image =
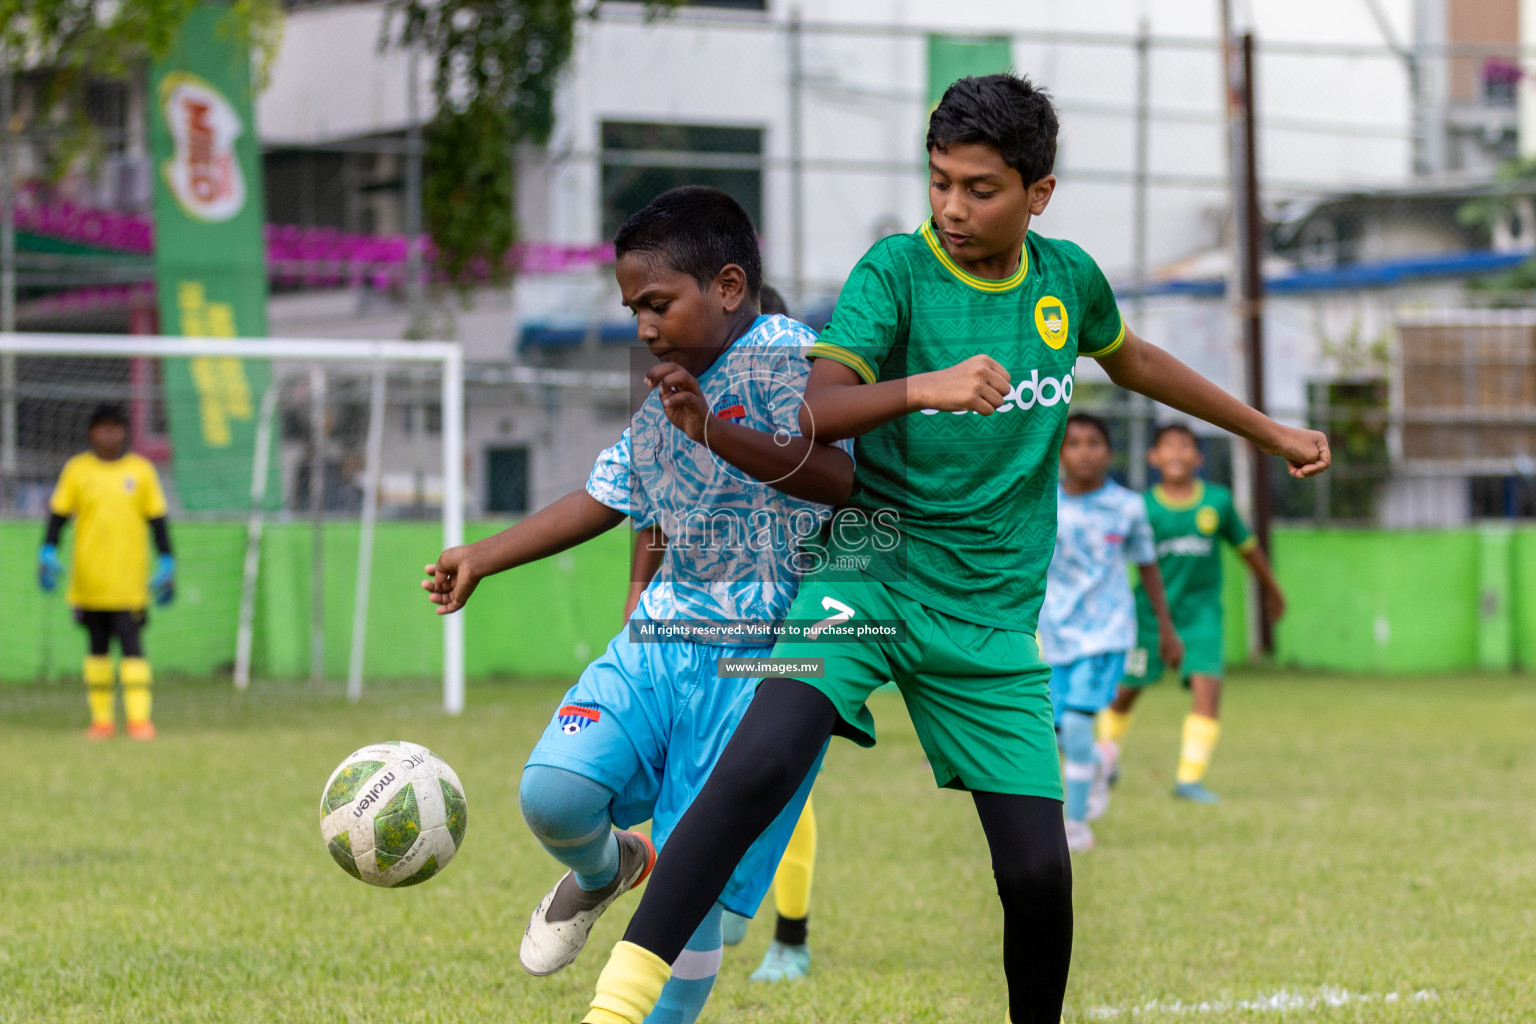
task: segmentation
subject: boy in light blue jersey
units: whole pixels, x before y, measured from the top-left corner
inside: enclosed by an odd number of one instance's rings
[[[544,897],[528,922],[518,959],[530,974],[550,975],[575,960],[600,913],[645,878],[660,848],[709,774],[755,691],[758,679],[722,677],[719,660],[766,656],[799,584],[798,542],[816,531],[852,489],[853,465],[848,453],[801,436],[797,415],[810,365],[803,354],[816,337],[809,328],[783,316],[759,316],[760,262],[754,226],[739,205],[719,190],[691,187],[668,191],[628,220],[615,238],[622,303],[636,316],[638,337],[659,361],[645,376],[650,391],[617,443],[599,455],[587,485],[492,538],[442,552],[423,585],[442,614],[459,610],[484,577],[556,553],[629,519],[647,538],[666,539],[659,567],[626,627],[568,691],[528,760],[520,788],[522,811],[536,837],[569,871]],[[720,967],[722,910],[752,916],[767,890],[811,786],[812,772],[793,801],[757,839],[672,967],[671,978],[645,1024],[688,1024],[698,1017]],[[619,830],[649,818],[652,836]]]
[[[1088,821],[1101,815],[1108,803],[1108,776],[1118,751],[1094,746],[1094,716],[1112,701],[1125,670],[1126,652],[1136,645],[1136,608],[1126,567],[1135,563],[1158,622],[1160,655],[1175,665],[1183,654],[1166,602],[1151,529],[1142,496],[1106,478],[1112,454],[1107,424],[1096,416],[1075,412],[1068,419],[1061,449],[1056,541],[1039,620],[1039,640],[1052,671],[1051,694],[1063,767],[1067,843],[1074,853],[1091,849],[1095,840]]]

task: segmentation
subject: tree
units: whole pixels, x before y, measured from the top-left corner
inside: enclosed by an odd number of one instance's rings
[[[1466,202],[1457,211],[1457,221],[1466,226],[1484,228],[1491,232],[1500,221],[1519,218],[1521,202],[1529,203],[1536,194],[1536,158],[1519,157],[1503,163],[1495,172],[1493,184],[1487,194]],[[1536,289],[1536,258],[1531,258],[1503,272],[1471,280],[1468,285],[1469,289],[1482,294],[1495,306],[1528,306]]]
[[[163,56],[173,46],[186,19],[203,0],[119,0],[113,4],[99,0],[0,0],[0,45],[7,56],[51,69],[52,76],[45,100],[45,117],[62,114],[71,128],[53,154],[54,170],[62,173],[81,156],[92,153],[99,141],[85,114],[84,92],[91,80],[128,78],[147,62]],[[258,73],[268,67],[280,41],[282,14],[279,0],[231,0],[227,29],[246,41],[257,59]],[[8,59],[6,73],[15,65]]]
[[[554,126],[553,104],[559,76],[571,56],[579,14],[572,0],[391,0],[390,42],[402,46],[419,45],[433,63],[433,90],[437,110],[426,131],[424,210],[427,229],[437,250],[437,269],[460,287],[481,278],[504,279],[512,272],[504,259],[516,239],[514,150],[519,143],[545,144]],[[664,0],[647,5],[650,14],[678,5],[683,0]]]
[[[436,112],[426,131],[424,206],[427,230],[437,251],[437,269],[460,287],[484,278],[505,279],[512,271],[505,258],[515,239],[513,154],[518,143],[546,143],[554,124],[553,103],[559,76],[571,56],[579,13],[576,0],[391,0],[385,45],[418,46],[432,65]],[[11,53],[34,54],[57,70],[49,106],[70,115],[77,130],[54,159],[61,171],[92,146],[95,137],[84,115],[83,93],[91,78],[122,78],[170,50],[185,19],[203,0],[0,0],[0,39]],[[230,30],[247,40],[262,72],[275,55],[281,34],[282,12],[279,0],[230,0]],[[655,15],[687,0],[651,0],[646,11]],[[589,15],[603,0],[593,0]]]

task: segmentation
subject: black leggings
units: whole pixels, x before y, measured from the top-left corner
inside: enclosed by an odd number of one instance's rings
[[[143,611],[126,611],[79,610],[76,614],[78,621],[87,629],[89,638],[89,653],[95,657],[109,654],[111,637],[117,636],[122,657],[144,657],[141,634],[147,618]]]
[[[740,859],[797,791],[828,737],[841,728],[841,720],[829,699],[812,687],[795,680],[765,679],[707,782],[671,834],[624,937],[670,963],[675,960],[728,881]],[[1059,1024],[1069,965],[1072,938],[1071,871],[1060,802],[1044,798],[979,792],[972,795],[991,851],[994,874],[1004,911],[1004,965],[1013,1024]]]

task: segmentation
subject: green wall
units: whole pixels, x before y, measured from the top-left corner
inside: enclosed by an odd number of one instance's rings
[[[1436,531],[1360,531],[1287,529],[1273,532],[1274,560],[1289,606],[1276,632],[1277,660],[1284,664],[1349,671],[1398,672],[1450,671],[1477,667],[1479,620],[1479,533],[1474,530]],[[1536,585],[1536,576],[1524,575],[1523,586]]]
[[[1348,671],[1414,672],[1536,666],[1536,528],[1385,532],[1278,528],[1272,539],[1277,572],[1287,594],[1289,610],[1277,629],[1277,661],[1300,667]],[[482,583],[466,611],[467,671],[474,677],[506,674],[575,676],[618,630],[627,581],[629,531],[620,528],[580,548]],[[169,609],[154,609],[146,642],[157,672],[193,675],[227,674],[233,661],[245,532],[242,524],[182,522],[172,526],[180,566],[178,602]],[[432,678],[440,672],[442,629],[419,585],[421,567],[440,550],[436,523],[380,523],[376,535],[366,672],[371,678]],[[61,594],[42,596],[31,583],[41,524],[0,521],[0,560],[16,583],[0,614],[0,681],[76,677],[84,636],[71,621]],[[259,679],[308,676],[310,604],[310,531],[306,524],[268,525],[264,538],[254,668]],[[326,669],[330,677],[344,677],[347,665],[357,547],[357,524],[336,522],[324,529]],[[1246,657],[1246,566],[1229,551],[1226,569],[1227,646],[1233,662]],[[468,530],[470,539],[486,536],[504,524],[478,523]]]
[[[466,611],[466,668],[471,675],[572,675],[598,653],[618,630],[628,586],[629,531],[620,528],[580,548],[482,583]],[[246,532],[243,524],[183,522],[171,526],[178,559],[178,598],[168,609],[153,608],[145,643],[156,672],[203,676],[232,670]],[[422,567],[442,549],[436,523],[381,523],[376,530],[365,673],[372,678],[428,678],[441,674],[442,626],[420,586]],[[21,582],[0,615],[0,682],[76,676],[84,650],[84,634],[73,623],[61,592],[42,596],[31,583],[42,526],[31,522],[0,522],[0,561]],[[307,524],[268,525],[264,533],[253,659],[257,678],[292,678],[308,676],[311,610],[310,529]],[[359,529],[355,523],[334,523],[324,527],[323,571],[326,581],[323,615],[327,676],[344,678],[348,664]],[[487,535],[506,524],[475,523],[466,531],[470,541]]]

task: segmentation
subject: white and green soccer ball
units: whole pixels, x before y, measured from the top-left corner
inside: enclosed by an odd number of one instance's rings
[[[323,791],[320,808],[321,835],[331,855],[341,867],[355,878],[384,888],[416,885],[434,876],[447,865],[463,841],[467,820],[467,806],[462,785],[451,767],[425,747],[405,741],[392,741],[365,747],[348,756],[332,774]]]

